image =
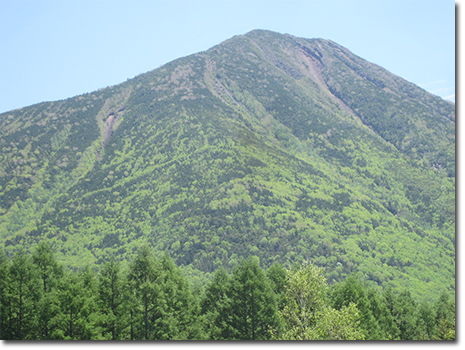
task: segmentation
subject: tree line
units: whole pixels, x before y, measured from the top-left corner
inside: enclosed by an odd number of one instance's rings
[[[267,269],[262,269],[258,258],[254,256],[245,259],[230,273],[221,267],[205,285],[190,283],[181,270],[167,254],[155,256],[147,245],[140,247],[133,260],[127,263],[111,258],[97,269],[89,266],[80,270],[65,269],[56,259],[52,247],[45,241],[41,241],[31,254],[19,249],[11,258],[0,252],[0,339],[9,340],[206,340],[381,340],[387,339],[410,340],[455,340],[455,303],[445,291],[434,301],[415,301],[409,291],[395,291],[391,288],[380,290],[355,275],[350,275],[344,280],[329,286],[321,268],[307,262],[287,269],[277,262]]]

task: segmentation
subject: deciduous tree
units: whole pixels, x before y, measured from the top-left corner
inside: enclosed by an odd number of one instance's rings
[[[318,340],[325,339],[340,340],[344,339],[348,340],[363,339],[363,334],[358,328],[358,320],[359,312],[353,303],[343,307],[339,310],[330,307],[326,298],[326,294],[328,286],[321,269],[309,263],[306,263],[299,268],[295,268],[287,273],[284,309],[280,313],[284,323],[284,331],[280,337],[281,339],[292,340]]]

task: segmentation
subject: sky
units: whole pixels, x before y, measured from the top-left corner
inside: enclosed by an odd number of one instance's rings
[[[266,29],[305,38],[322,38],[334,41],[361,57],[376,64],[442,98],[455,101],[455,1],[449,0],[210,0],[0,0],[0,113],[37,103],[64,99],[123,82],[137,75],[154,69],[175,59],[205,50],[236,35],[244,34],[254,29]]]

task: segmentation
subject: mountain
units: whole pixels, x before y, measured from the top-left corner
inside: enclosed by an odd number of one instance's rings
[[[325,269],[330,284],[357,270],[382,287],[408,288],[417,296],[432,296],[444,289],[455,291],[455,105],[431,94],[376,65],[366,61],[330,40],[301,38],[257,29],[244,35],[236,36],[206,51],[184,57],[118,85],[60,101],[46,102],[0,114],[0,239],[7,255],[22,247],[30,249],[43,239],[51,241],[60,261],[75,268],[103,262],[112,254],[123,260],[131,257],[143,241],[157,252],[167,251],[187,273],[201,275],[223,266],[229,270],[245,257],[256,254],[265,268],[276,260],[288,266],[307,258]]]

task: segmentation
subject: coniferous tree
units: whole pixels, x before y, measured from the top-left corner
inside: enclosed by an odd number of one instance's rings
[[[332,308],[333,307],[339,311],[342,307],[348,307],[350,303],[354,303],[360,312],[360,327],[364,334],[366,339],[371,340],[379,339],[382,333],[379,325],[372,312],[371,305],[368,295],[368,288],[364,282],[358,277],[354,275],[350,275],[343,281],[332,286],[330,296]]]
[[[262,339],[317,340],[401,339],[406,340],[455,340],[455,303],[444,291],[432,305],[425,301],[417,303],[408,290],[396,295],[391,286],[380,292],[353,275],[329,288],[321,270],[310,263],[288,271],[277,263],[265,272],[261,267],[257,256],[243,260],[230,276],[223,268],[218,269],[203,291],[198,286],[195,290],[202,298],[195,297],[187,279],[169,256],[165,254],[155,260],[147,246],[141,248],[126,274],[120,264],[113,259],[102,266],[98,275],[89,267],[79,271],[64,271],[55,259],[53,252],[47,243],[40,243],[32,255],[28,255],[22,249],[9,259],[0,251],[0,332],[2,339],[71,339],[75,340],[106,339],[227,339],[258,340]],[[281,294],[281,305],[278,309],[276,294]]]
[[[32,256],[33,263],[36,267],[43,288],[38,290],[40,293],[40,299],[38,303],[39,331],[39,339],[52,339],[51,334],[55,326],[54,321],[57,318],[60,311],[57,286],[63,274],[63,270],[56,260],[54,253],[51,248],[50,244],[45,241],[40,241]]]
[[[164,254],[156,261],[157,276],[155,281],[156,289],[156,300],[154,308],[149,317],[154,326],[154,339],[164,340],[175,339],[181,340],[194,339],[199,339],[202,333],[196,322],[199,314],[199,306],[196,301],[191,292],[190,286],[187,280],[182,274],[181,270],[177,267],[172,259],[168,255]]]
[[[440,295],[438,299],[433,306],[433,310],[435,317],[435,333],[434,338],[440,340],[455,340],[455,302],[449,298],[448,292],[444,291]]]
[[[410,291],[402,291],[395,299],[394,303],[393,314],[396,323],[399,330],[399,338],[402,340],[411,340],[415,339],[415,326],[417,321],[416,318],[416,310],[417,306],[415,301],[412,297]]]
[[[33,262],[37,267],[38,272],[39,271],[40,278],[43,284],[43,290],[45,293],[50,291],[54,287],[56,286],[58,280],[61,276],[63,272],[62,268],[56,260],[54,253],[49,243],[45,241],[40,241],[34,252],[32,256]]]
[[[13,339],[12,305],[11,282],[11,276],[10,271],[11,267],[11,263],[2,250],[0,253],[0,339]]]
[[[400,340],[400,331],[396,319],[395,309],[396,299],[393,289],[390,285],[383,290],[382,299],[383,303],[388,311],[388,314],[385,320],[384,327],[385,332],[389,335],[389,339],[396,340]]]
[[[201,313],[204,317],[207,330],[210,339],[217,340],[224,339],[225,328],[228,323],[228,317],[226,311],[229,308],[230,300],[228,295],[230,287],[230,278],[227,272],[224,268],[220,267],[215,273],[212,280],[207,284],[203,298],[201,302]]]
[[[80,327],[80,339],[84,340],[88,340],[92,339],[97,340],[102,338],[101,336],[102,332],[100,326],[101,322],[98,304],[98,283],[96,273],[87,265],[78,275],[84,301],[81,308],[78,320],[77,320]]]
[[[228,317],[226,324],[224,336],[229,339],[248,340],[263,340],[271,338],[272,332],[279,324],[278,318],[276,297],[271,287],[271,285],[260,265],[257,257],[253,256],[245,260],[234,270],[229,291],[229,296],[230,302],[225,311]]]
[[[286,280],[287,272],[285,268],[279,263],[275,262],[266,272],[267,277],[271,283],[272,288],[275,293],[277,297],[278,307],[281,310],[284,304],[284,296]]]
[[[88,266],[79,272],[67,272],[62,280],[59,297],[62,311],[59,317],[59,328],[55,329],[55,334],[52,335],[53,339],[80,340],[97,340],[102,338],[101,334],[99,314],[97,298],[98,298],[98,289],[95,274]]]
[[[430,303],[426,301],[422,301],[418,306],[417,313],[415,329],[416,339],[419,340],[429,340],[434,339],[435,333],[435,322],[434,313]]]
[[[132,299],[132,304],[130,307],[131,339],[136,339],[145,340],[154,339],[154,332],[153,317],[149,317],[156,305],[158,293],[158,287],[155,282],[157,275],[154,259],[147,245],[143,245],[138,251],[136,256],[132,262],[130,267],[129,278],[129,282],[133,292]]]
[[[98,284],[99,296],[99,307],[101,314],[102,330],[104,339],[118,340],[127,339],[127,330],[129,326],[128,305],[128,299],[126,294],[127,290],[125,286],[127,279],[121,270],[121,264],[112,257],[108,262],[103,265],[100,271]]]
[[[367,296],[369,301],[369,305],[373,318],[374,323],[375,323],[371,329],[377,334],[375,335],[368,335],[365,339],[387,340],[394,339],[390,332],[394,329],[394,320],[392,315],[388,309],[384,301],[383,294],[372,288],[367,289]]]
[[[60,281],[58,297],[61,312],[55,320],[56,327],[50,332],[52,332],[51,339],[61,339],[70,340],[74,339],[75,329],[75,321],[78,313],[80,294],[76,273],[69,271],[65,271]]]
[[[30,256],[21,248],[13,257],[10,272],[11,279],[10,282],[11,304],[12,332],[12,339],[24,340],[31,339],[37,339],[39,332],[38,312],[37,308],[39,299],[40,292],[37,288],[38,282],[37,274],[32,263]]]

